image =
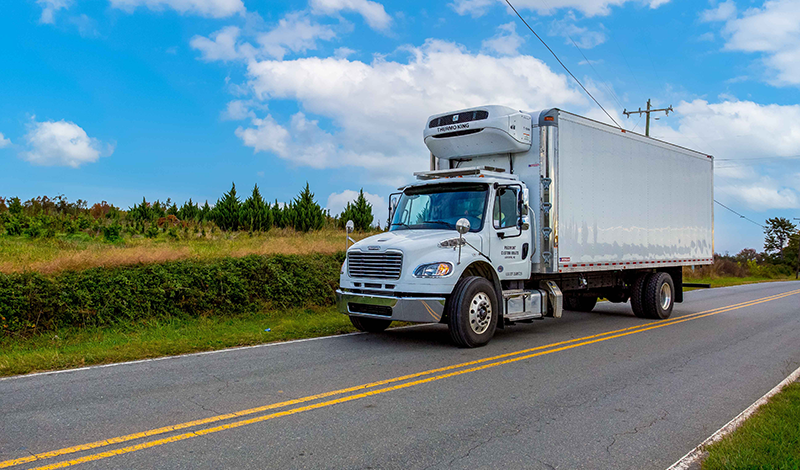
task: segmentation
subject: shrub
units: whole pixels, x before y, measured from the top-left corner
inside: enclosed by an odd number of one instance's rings
[[[117,223],[115,222],[110,225],[102,227],[103,236],[105,241],[113,243],[117,242],[122,241],[121,230],[122,232],[122,227]]]
[[[234,314],[259,311],[267,306],[275,308],[325,306],[333,304],[343,253],[333,255],[299,255],[249,256],[241,258],[227,258],[212,262],[185,261],[111,268],[97,268],[76,272],[65,272],[51,278],[38,273],[0,274],[0,316],[4,317],[3,334],[25,335],[33,332],[67,326],[104,326],[157,318]]]

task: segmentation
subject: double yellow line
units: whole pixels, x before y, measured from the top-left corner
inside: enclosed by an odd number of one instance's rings
[[[121,436],[0,462],[0,468],[5,468],[73,453],[90,450],[143,438],[154,436],[291,406],[353,392],[362,392],[355,394],[207,428],[188,432],[134,445],[89,455],[40,467],[31,470],[56,469],[136,451],[243,426],[364,398],[515,362],[664,327],[759,304],[799,294],[799,289],[788,292],[657,322],[653,322],[513,352],[383,380],[263,406]],[[388,384],[396,384],[383,388],[376,388]]]

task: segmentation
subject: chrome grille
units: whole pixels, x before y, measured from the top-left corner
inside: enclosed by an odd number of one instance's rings
[[[353,251],[348,253],[348,273],[350,277],[359,278],[390,279],[399,279],[402,268],[402,253],[395,252],[373,253],[366,253],[358,251]]]

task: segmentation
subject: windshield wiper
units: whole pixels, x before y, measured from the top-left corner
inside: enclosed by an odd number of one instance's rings
[[[452,225],[451,223],[439,220],[425,220],[420,223],[422,223],[439,224],[449,226],[447,227],[452,227]]]
[[[410,228],[410,226],[408,224],[400,222],[401,223],[391,223],[391,226],[402,226]]]

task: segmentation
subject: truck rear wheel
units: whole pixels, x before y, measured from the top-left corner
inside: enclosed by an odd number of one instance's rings
[[[597,296],[589,296],[567,295],[564,300],[564,308],[568,310],[583,312],[591,312],[597,304]]]
[[[640,318],[650,318],[645,315],[644,302],[644,289],[647,281],[651,273],[640,273],[635,279],[631,287],[630,296],[630,301],[632,309],[635,315]]]
[[[645,318],[656,319],[665,319],[670,316],[674,305],[675,289],[672,278],[668,273],[662,272],[658,272],[649,275],[644,286],[644,291],[643,306]]]
[[[491,282],[481,277],[470,276],[460,279],[446,305],[449,331],[452,340],[458,347],[478,347],[487,344],[492,337],[496,329],[498,318],[498,309],[495,290]]]
[[[360,331],[375,333],[384,331],[391,324],[391,320],[376,319],[363,317],[349,316],[350,320],[354,327]]]

